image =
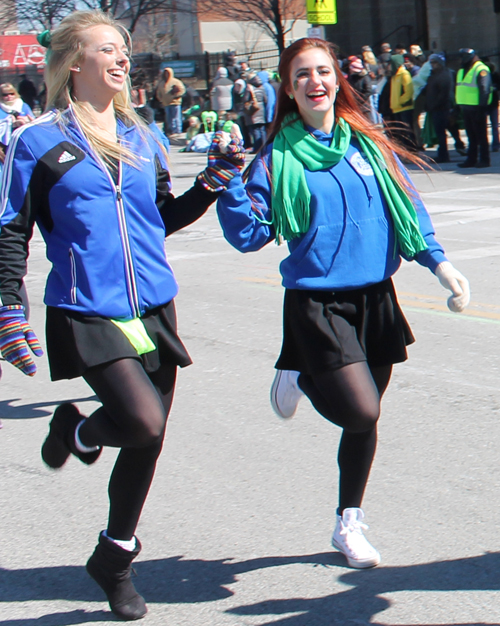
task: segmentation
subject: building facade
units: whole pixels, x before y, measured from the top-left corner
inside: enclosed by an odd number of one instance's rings
[[[389,41],[393,46],[397,43],[402,43],[408,46],[412,43],[419,43],[423,49],[433,51],[445,51],[451,55],[463,47],[475,48],[481,54],[495,55],[499,49],[500,27],[500,13],[495,13],[495,0],[337,0],[338,24],[326,27],[327,38],[338,44],[344,53],[358,53],[362,45],[371,45],[378,53],[378,46],[385,41]]]

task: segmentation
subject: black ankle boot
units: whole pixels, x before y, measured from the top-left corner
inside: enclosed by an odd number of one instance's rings
[[[80,452],[76,447],[74,441],[76,427],[84,417],[79,412],[75,405],[69,403],[65,403],[57,407],[50,423],[49,433],[42,447],[41,452],[43,461],[52,469],[57,469],[63,466],[71,453],[78,457],[84,463],[89,465],[95,462],[102,452],[102,447],[96,451],[85,453]]]
[[[123,620],[130,621],[142,618],[148,612],[144,599],[136,590],[131,579],[131,563],[141,550],[141,544],[136,537],[136,548],[133,552],[125,550],[101,533],[99,537],[99,542],[93,554],[88,561],[86,567],[88,573],[103,590],[107,596],[111,610],[118,617]]]

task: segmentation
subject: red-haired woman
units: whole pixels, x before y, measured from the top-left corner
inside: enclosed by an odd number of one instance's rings
[[[287,240],[290,254],[280,265],[284,288],[284,339],[271,392],[272,407],[282,418],[291,417],[304,393],[322,416],[343,429],[338,456],[340,471],[340,499],[332,542],[354,568],[377,566],[381,557],[363,535],[361,503],[375,452],[381,398],[390,380],[393,364],[407,359],[406,346],[415,340],[398,304],[391,278],[403,259],[414,259],[437,275],[443,286],[452,292],[447,304],[454,311],[461,311],[469,301],[468,281],[451,265],[434,237],[432,222],[398,158],[419,161],[367,120],[350,85],[343,77],[330,44],[322,40],[305,38],[295,42],[282,54],[279,71],[282,81],[275,120],[267,144],[252,164],[246,182],[236,175],[218,201],[218,215],[227,240],[242,252],[256,251],[271,241]]]

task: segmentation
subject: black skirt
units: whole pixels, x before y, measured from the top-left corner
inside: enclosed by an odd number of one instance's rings
[[[380,283],[356,290],[332,292],[325,291],[286,289],[284,300],[284,321],[282,350],[275,367],[284,370],[295,370],[309,375],[329,370],[333,370],[355,362],[366,361],[371,367],[383,366],[405,361],[407,357],[406,346],[414,342],[413,334],[399,306],[392,281],[388,279]]]
[[[156,347],[154,351],[139,355],[122,331],[107,318],[96,316],[89,316],[65,309],[54,307],[47,307],[46,325],[46,339],[51,380],[71,379],[81,376],[89,368],[122,358],[135,358],[141,361],[147,373],[155,372],[162,364],[169,363],[183,367],[190,365],[192,361],[177,332],[176,316],[174,303],[170,302],[150,310],[141,318],[149,336]]]

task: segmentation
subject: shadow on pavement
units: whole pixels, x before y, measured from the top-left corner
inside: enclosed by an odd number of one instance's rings
[[[481,556],[401,567],[381,567],[366,571],[352,570],[341,575],[338,581],[354,587],[345,591],[318,598],[291,598],[283,600],[274,600],[233,608],[227,612],[242,616],[300,614],[258,623],[262,626],[329,626],[357,624],[371,624],[382,626],[380,622],[372,621],[372,617],[390,607],[390,602],[381,596],[388,593],[400,591],[500,591],[500,553],[487,553]],[[462,623],[454,622],[454,626],[494,626],[486,622]],[[418,621],[423,626],[439,626],[431,624]]]
[[[64,402],[82,402],[98,400],[96,395],[91,395],[87,397],[68,399],[57,401],[57,400],[14,406],[13,403],[19,402],[21,398],[16,398],[0,401],[0,418],[9,419],[30,419],[44,417],[53,414],[54,407]],[[50,410],[45,410],[45,407],[50,407]]]
[[[65,613],[54,613],[45,615],[38,618],[30,618],[10,619],[6,621],[0,621],[1,626],[69,626],[101,621],[108,621],[112,615],[110,612],[98,611],[87,612],[83,610],[75,610]]]
[[[481,556],[400,567],[382,567],[367,571],[349,570],[338,577],[339,571],[335,566],[344,566],[345,560],[336,551],[309,555],[282,557],[264,557],[241,561],[225,559],[211,561],[185,559],[181,556],[136,563],[138,576],[134,581],[139,592],[143,593],[148,603],[191,603],[212,602],[232,596],[236,593],[226,587],[238,582],[238,575],[267,568],[300,563],[332,568],[332,577],[352,588],[328,596],[316,598],[292,598],[266,601],[230,609],[227,613],[243,616],[285,616],[258,623],[262,626],[330,626],[356,624],[378,624],[371,619],[389,607],[391,603],[381,595],[399,591],[500,591],[500,553],[487,553]],[[19,570],[0,569],[0,597],[2,602],[19,602],[61,600],[72,601],[104,601],[104,594],[87,575],[83,566],[62,566]],[[110,612],[73,611],[68,613],[56,613],[36,619],[0,621],[0,626],[65,626],[111,618]],[[487,626],[476,622],[454,626]]]

